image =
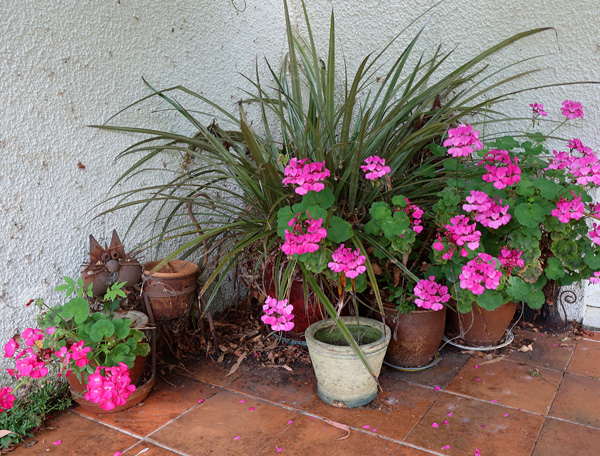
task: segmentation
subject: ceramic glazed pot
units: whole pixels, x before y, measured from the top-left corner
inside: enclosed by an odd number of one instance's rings
[[[474,303],[471,312],[463,314],[455,311],[451,311],[448,316],[450,337],[458,337],[471,346],[479,346],[483,347],[497,345],[504,335],[518,307],[518,303],[509,302],[492,311],[486,310]]]
[[[164,321],[183,317],[188,311],[196,295],[197,281],[200,266],[191,262],[180,260],[172,260],[156,272],[151,272],[160,261],[156,261],[145,263],[143,275],[145,282],[142,294],[149,299],[155,321]]]
[[[399,313],[391,305],[384,307],[386,325],[392,329],[392,337],[384,361],[395,367],[416,368],[426,366],[431,363],[442,341],[446,320],[446,307],[438,311],[423,309],[418,309],[406,314]]]
[[[312,324],[305,332],[309,353],[318,383],[318,394],[321,400],[328,404],[339,407],[352,408],[364,405],[372,401],[377,396],[377,383],[352,348],[346,345],[335,345],[321,341],[323,333],[330,333],[333,322],[330,318]],[[375,374],[379,375],[383,361],[391,336],[391,330],[381,322],[376,320],[360,317],[360,330],[366,326],[377,340],[363,344],[359,344]],[[340,317],[347,326],[356,325],[357,317]]]

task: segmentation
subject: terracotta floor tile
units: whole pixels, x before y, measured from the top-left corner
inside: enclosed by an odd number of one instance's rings
[[[209,399],[152,435],[148,439],[190,455],[201,455],[212,454],[221,456],[230,455],[254,455],[288,427],[288,420],[297,421],[301,415],[295,412],[228,391],[221,391]]]
[[[586,456],[592,456],[600,454],[600,430],[595,429],[548,418],[545,422],[538,441],[531,456],[565,456],[569,455]]]
[[[330,406],[319,400],[310,410],[310,413],[324,417],[330,420],[348,425],[357,428],[361,428],[366,425],[377,429],[377,434],[400,441],[404,439],[409,432],[440,394],[432,389],[410,384],[402,381],[381,377],[381,383],[384,391],[379,393],[376,399],[368,405],[354,409],[343,409]]]
[[[444,454],[461,456],[473,455],[476,448],[485,456],[529,456],[543,422],[542,416],[505,408],[500,406],[446,393],[444,392],[407,438],[406,442]],[[432,423],[437,423],[439,427],[432,427]],[[443,449],[446,445],[450,445],[450,449]],[[445,419],[449,424],[444,424]],[[451,412],[453,416],[447,416]]]
[[[421,450],[417,449],[404,445],[400,445],[400,446],[397,451],[392,455],[395,456],[426,456],[434,454],[428,451]]]
[[[534,368],[530,366],[504,360],[488,364],[483,364],[482,360],[473,358],[464,366],[446,390],[489,401],[496,401],[501,404],[545,415],[550,408],[560,381],[563,373],[543,368]]]
[[[445,388],[453,379],[462,367],[470,357],[470,355],[462,353],[458,350],[450,346],[447,346],[441,350],[442,359],[436,366],[417,372],[405,372],[394,369],[384,365],[381,375],[387,377],[426,386]]]
[[[600,378],[600,342],[585,340],[579,340],[571,361],[568,367],[567,372],[575,374],[590,376]]]
[[[318,399],[316,388],[316,380],[312,366],[304,364],[291,365],[292,372],[282,368],[267,367],[252,369],[230,385],[227,388],[294,408],[305,410],[311,407]]]
[[[549,415],[578,423],[585,425],[589,425],[600,428],[600,379],[568,374],[566,374],[559,389]]]
[[[56,416],[45,423],[45,429],[35,434],[34,438],[17,448],[10,454],[15,456],[28,455],[51,455],[102,456],[111,455],[118,451],[124,451],[136,444],[140,440],[71,412],[67,411]],[[28,448],[24,445],[33,440],[37,440],[36,444]],[[53,442],[62,441],[61,445],[53,445]]]
[[[74,411],[94,418],[101,422],[140,436],[145,437],[179,416],[183,412],[198,404],[198,399],[206,399],[217,393],[218,389],[209,385],[184,377],[173,375],[168,380],[170,384],[161,379],[157,380],[154,389],[146,399],[143,406],[136,406],[118,413],[93,415],[87,413],[76,407]]]
[[[370,454],[391,455],[400,444],[352,429],[346,439],[347,432],[332,426],[320,419],[311,419],[306,416],[302,416],[282,434],[258,454],[265,455],[304,455],[319,456],[342,455],[366,455]]]
[[[145,451],[139,455],[142,456],[177,456],[180,454],[144,441],[125,451],[123,451],[123,456],[134,456],[138,455],[141,451]],[[111,456],[110,454],[106,456]]]
[[[185,359],[185,368],[178,367],[173,371],[180,375],[188,377],[221,387],[226,386],[234,381],[246,372],[256,367],[256,363],[247,358],[242,362],[237,370],[229,376],[229,372],[236,363],[235,359],[231,357],[226,357],[220,364],[207,357],[201,357],[194,359]]]
[[[524,330],[515,330],[515,336],[520,342],[509,356],[508,359],[537,367],[544,367],[564,371],[568,364],[573,351],[577,342],[571,338],[565,341],[560,340],[565,336],[552,335]],[[533,350],[525,352],[521,352],[517,350],[520,347],[531,343]]]
[[[592,340],[599,341],[600,343],[600,331],[598,330],[593,331],[591,330],[586,330],[584,333],[583,338],[588,340]]]

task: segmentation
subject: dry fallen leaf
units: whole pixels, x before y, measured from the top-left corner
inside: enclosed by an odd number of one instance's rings
[[[337,428],[347,432],[347,435],[339,438],[336,440],[340,440],[348,438],[350,434],[350,428],[346,425],[332,421],[325,419],[324,420],[325,422],[330,425]]]
[[[238,360],[231,368],[229,372],[226,376],[229,376],[233,374],[237,371],[240,366],[242,362],[246,357],[247,356],[247,352],[244,352],[238,359]]]
[[[12,434],[13,432],[9,430],[0,430],[0,438],[1,438],[9,434]]]
[[[533,351],[533,343],[532,343],[528,345],[524,345],[519,348],[518,349],[519,352],[524,352]]]
[[[503,356],[499,356],[493,359],[488,360],[480,363],[482,364],[480,365],[492,364],[501,361],[506,358],[507,358],[507,355],[501,355]]]

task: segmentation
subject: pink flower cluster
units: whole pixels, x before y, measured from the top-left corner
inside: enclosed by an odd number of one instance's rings
[[[465,257],[468,256],[468,252],[462,247],[465,245],[471,250],[475,250],[479,247],[479,243],[481,236],[481,232],[476,229],[476,223],[470,224],[471,220],[467,217],[463,215],[458,215],[451,218],[450,223],[445,226],[446,231],[446,235],[451,242],[462,248],[461,252],[461,256]]]
[[[572,159],[571,155],[567,152],[559,151],[554,150],[553,153],[554,157],[550,161],[548,168],[544,169],[552,169],[561,170],[569,167],[572,163]]]
[[[312,218],[308,212],[306,212],[308,219],[303,221],[297,218],[300,214],[296,214],[296,218],[292,218],[288,224],[293,230],[285,230],[285,241],[282,247],[282,251],[288,255],[310,253],[317,251],[319,247],[318,243],[328,235],[326,229],[321,227],[323,221],[322,217],[316,220]]]
[[[561,110],[563,115],[564,115],[569,119],[584,118],[584,116],[581,103],[569,100],[565,100],[562,104]]]
[[[518,160],[516,157],[512,158],[507,150],[490,150],[479,163],[479,165],[485,163],[486,174],[481,177],[485,182],[492,183],[496,189],[501,189],[519,182],[520,178],[521,170],[518,165]]]
[[[365,178],[369,180],[375,180],[391,172],[391,168],[385,165],[385,159],[378,157],[380,156],[370,156],[363,161],[367,164],[365,165],[361,165],[361,169],[366,173]]]
[[[450,297],[447,287],[435,282],[435,276],[430,276],[428,279],[424,279],[419,281],[414,288],[414,293],[416,297],[415,302],[416,305],[425,309],[431,309],[435,311],[443,309],[443,304],[449,301]]]
[[[66,368],[72,360],[76,360],[75,361],[76,366],[81,367],[86,366],[89,362],[88,355],[91,350],[91,347],[84,347],[84,341],[80,341],[76,343],[71,345],[68,350],[67,347],[62,347],[54,353],[60,360],[61,364]],[[69,375],[70,371],[68,370],[64,375]],[[62,372],[59,372],[58,377],[62,376]]]
[[[364,264],[366,260],[366,256],[360,254],[360,248],[354,251],[350,248],[345,248],[344,244],[341,244],[339,248],[333,252],[332,257],[333,261],[328,263],[328,267],[334,272],[339,273],[344,273],[346,277],[353,279],[367,270]]]
[[[600,245],[600,227],[597,223],[593,223],[593,230],[589,231],[589,235],[593,243],[596,244]]]
[[[265,314],[261,317],[261,321],[266,324],[271,326],[273,331],[288,331],[294,328],[294,324],[291,320],[295,317],[292,313],[293,309],[292,304],[288,305],[288,299],[278,300],[275,298],[268,296],[263,307]]]
[[[94,374],[90,374],[87,380],[86,391],[84,395],[85,399],[91,402],[99,405],[99,407],[105,410],[111,410],[120,405],[124,405],[129,397],[136,389],[135,385],[132,385],[127,365],[119,362],[118,366],[110,367],[97,367]],[[105,375],[99,373],[104,369]]]
[[[581,194],[576,197],[575,193],[571,191],[573,198],[570,202],[563,197],[562,196],[557,204],[557,208],[552,210],[551,214],[559,219],[563,223],[568,223],[572,219],[579,220],[583,215],[585,207],[581,200]]]
[[[513,250],[504,247],[501,249],[501,253],[498,259],[502,266],[502,268],[506,271],[506,275],[510,275],[515,267],[522,268],[524,267],[524,261],[521,257],[523,252],[515,249]]]
[[[1,413],[13,407],[14,403],[16,399],[12,393],[13,389],[8,387],[4,387],[0,389],[0,413]]]
[[[544,109],[542,104],[534,103],[529,105],[532,109],[534,115],[534,119],[540,116],[544,117],[548,115]]]
[[[590,283],[597,284],[599,284],[600,282],[600,271],[596,271],[598,272],[594,272],[593,276],[589,278]]]
[[[572,154],[562,151],[558,152],[554,149],[553,153],[554,157],[551,160],[547,169],[551,169],[564,170],[570,174],[577,184],[584,185],[592,184],[600,185],[600,158],[588,147],[584,146],[578,138],[574,138],[568,141],[568,146]],[[580,153],[580,157],[574,154],[576,151]]]
[[[484,192],[472,190],[469,196],[465,197],[468,204],[463,204],[462,208],[467,212],[474,212],[476,213],[474,217],[475,221],[480,223],[484,226],[489,228],[496,229],[508,223],[511,219],[511,215],[507,213],[510,206],[501,206],[502,200],[498,200],[498,204],[496,204],[497,197],[493,199]]]
[[[45,349],[43,350],[37,346],[36,342],[43,339],[44,336],[42,331],[38,329],[26,328],[21,335],[25,343],[25,347],[18,353],[21,348],[18,342],[12,337],[4,347],[5,357],[16,359],[16,369],[7,369],[7,372],[12,376],[18,379],[23,377],[40,378],[45,376],[49,373],[45,361],[50,355],[49,350]],[[52,327],[47,330],[49,335],[54,332],[54,328]]]
[[[476,295],[481,295],[486,289],[493,290],[497,290],[502,275],[501,271],[496,269],[497,261],[491,255],[484,253],[480,253],[472,260],[462,267],[462,272],[459,276],[460,282],[460,287],[464,289],[469,290]]]
[[[283,185],[292,184],[299,185],[295,188],[295,192],[300,195],[304,195],[310,191],[318,192],[324,189],[324,185],[321,181],[330,176],[330,171],[325,168],[325,161],[321,162],[307,163],[308,159],[299,160],[293,157],[285,168],[284,173],[285,177],[282,181]]]
[[[469,157],[473,152],[474,148],[480,151],[484,144],[479,139],[479,132],[473,129],[471,125],[462,124],[457,127],[448,131],[448,138],[443,143],[443,147],[450,146],[447,153],[454,157]]]
[[[405,212],[409,216],[410,222],[412,226],[413,231],[417,233],[417,234],[422,232],[423,228],[421,219],[424,213],[424,211],[416,205],[412,204],[408,198],[404,198],[407,204],[407,206],[398,210]]]

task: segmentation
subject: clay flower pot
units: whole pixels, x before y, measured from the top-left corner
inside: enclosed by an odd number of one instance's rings
[[[196,296],[197,278],[199,271],[199,266],[195,263],[182,260],[172,260],[155,272],[151,272],[161,260],[144,263],[144,280],[143,295],[148,298],[150,303],[155,320],[162,321],[180,318],[185,316]]]
[[[318,395],[323,402],[339,407],[352,408],[364,405],[375,399],[378,390],[377,383],[354,350],[349,345],[337,345],[324,341],[333,324],[333,320],[329,319],[314,323],[305,332],[309,353],[318,383]],[[363,333],[369,331],[369,336],[363,344],[355,337],[375,374],[379,375],[383,361],[391,336],[391,329],[385,326],[381,321],[360,317],[360,326],[356,326],[357,317],[340,317],[350,329],[353,325]]]
[[[504,336],[519,304],[514,302],[509,302],[492,311],[489,311],[474,303],[471,311],[464,314],[454,311],[450,312],[448,319],[450,332],[451,337],[458,337],[471,346],[478,346],[485,347],[497,345]]]
[[[400,313],[390,306],[384,306],[386,325],[392,329],[392,335],[385,359],[387,363],[393,367],[404,368],[417,368],[425,366],[431,363],[438,350],[443,338],[446,320],[446,307],[438,311],[423,309],[417,309],[407,314]]]

